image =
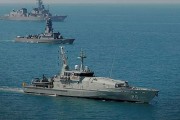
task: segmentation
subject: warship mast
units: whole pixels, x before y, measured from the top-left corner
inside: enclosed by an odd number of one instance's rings
[[[39,10],[43,10],[44,8],[44,6],[42,0],[37,0],[38,4],[38,8]]]
[[[53,32],[52,24],[52,20],[49,18],[46,23],[45,34],[50,34],[48,33],[52,34]]]
[[[86,57],[83,51],[81,49],[80,56],[78,58],[81,60],[80,71],[84,71],[84,58],[86,58]]]

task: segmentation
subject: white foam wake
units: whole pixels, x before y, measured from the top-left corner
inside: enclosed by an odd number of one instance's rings
[[[11,92],[23,93],[23,89],[22,88],[18,88],[5,86],[0,86],[0,91]]]
[[[16,42],[13,40],[0,40],[0,42]]]
[[[55,94],[51,95],[47,95],[53,97],[57,97],[57,95]]]

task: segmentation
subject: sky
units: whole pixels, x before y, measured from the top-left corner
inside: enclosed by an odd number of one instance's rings
[[[46,3],[173,3],[171,4],[176,3],[180,3],[180,0],[43,0],[45,4]],[[36,0],[0,0],[0,3],[35,3]]]

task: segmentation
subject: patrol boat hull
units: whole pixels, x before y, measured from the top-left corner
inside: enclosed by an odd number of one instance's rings
[[[149,103],[158,93],[158,91],[154,90],[155,91],[141,90],[132,90],[128,89],[124,90],[106,91],[107,90],[102,91],[98,90],[73,89],[61,89],[63,90],[50,88],[44,88],[31,86],[27,86],[23,88],[25,93],[40,94],[49,95],[62,96],[75,97],[86,98],[95,99],[108,100],[123,101],[134,102],[145,103]]]
[[[96,99],[110,100],[123,101],[136,102],[145,103],[149,103],[154,97],[158,95],[159,90],[145,88],[130,86],[127,81],[111,79],[112,78],[102,77],[96,77],[94,76],[94,72],[89,69],[88,66],[84,66],[84,58],[86,58],[82,50],[79,57],[78,57],[81,61],[81,65],[75,65],[75,69],[73,70],[69,68],[66,55],[65,54],[63,47],[61,47],[61,52],[60,52],[62,60],[62,68],[60,73],[49,78],[46,78],[43,74],[43,78],[37,78],[33,79],[30,85],[25,85],[27,84],[23,83],[24,92],[27,93],[41,94],[50,95],[62,96],[75,97],[87,98]]]
[[[73,44],[73,43],[75,39],[39,39],[33,38],[35,39],[29,38],[17,38],[16,37],[15,42],[20,42],[35,43],[46,43],[61,44]]]

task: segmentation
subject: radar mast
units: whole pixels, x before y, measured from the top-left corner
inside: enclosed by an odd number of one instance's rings
[[[86,57],[83,51],[82,50],[81,48],[80,56],[78,58],[81,60],[80,71],[84,71],[84,58],[86,58]]]
[[[38,5],[38,9],[41,10],[45,9],[44,8],[43,1],[41,0],[37,0]]]
[[[45,34],[50,34],[48,33],[52,34],[53,33],[52,22],[52,21],[49,17],[48,20],[46,22]]]

